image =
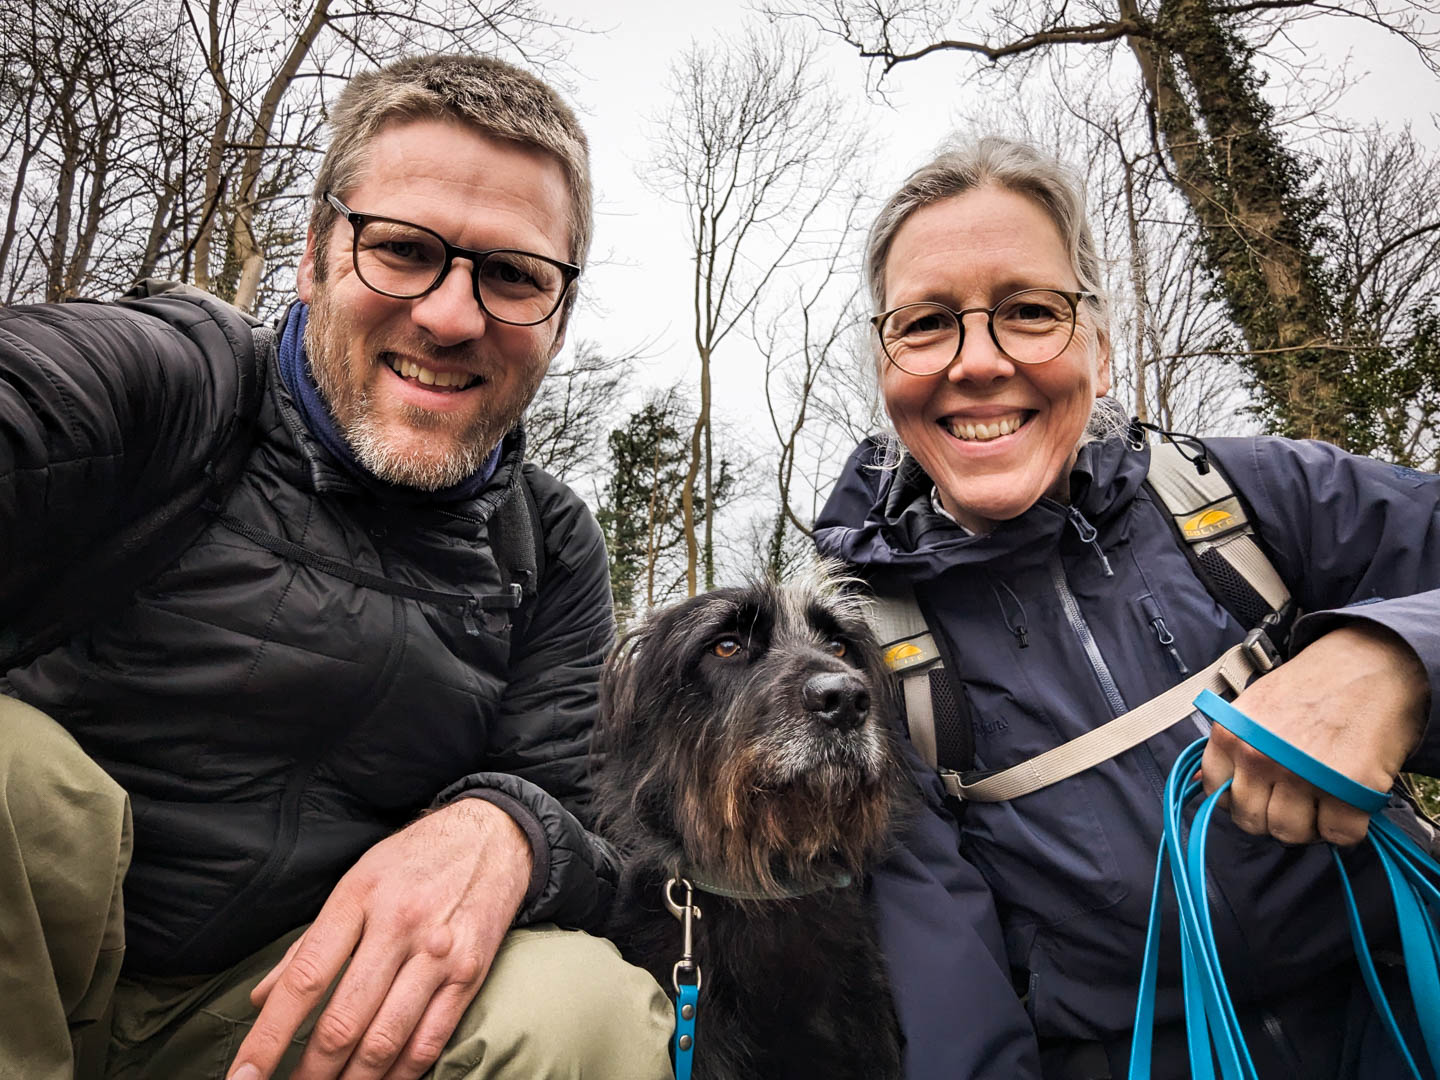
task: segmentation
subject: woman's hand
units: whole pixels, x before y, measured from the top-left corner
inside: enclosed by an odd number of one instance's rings
[[[1273,733],[1351,779],[1377,790],[1387,791],[1424,733],[1430,691],[1425,670],[1411,648],[1393,632],[1376,624],[1356,622],[1323,635],[1289,661],[1251,684],[1233,704]],[[1233,776],[1233,784],[1222,802],[1239,828],[1254,835],[1270,835],[1286,843],[1308,843],[1321,839],[1340,845],[1356,844],[1367,834],[1369,815],[1314,787],[1215,723],[1202,763],[1202,780],[1206,792],[1212,792]]]

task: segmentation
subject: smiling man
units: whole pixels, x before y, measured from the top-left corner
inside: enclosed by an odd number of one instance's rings
[[[154,289],[123,304],[20,308],[0,312],[0,600],[5,613],[0,690],[0,1077],[323,1078],[667,1077],[670,1022],[662,990],[595,936],[614,890],[614,853],[589,832],[586,761],[599,667],[613,636],[604,548],[594,519],[570,490],[524,461],[523,414],[563,339],[592,224],[586,141],[571,112],[543,82],[493,59],[432,55],[356,77],[334,107],[332,145],[318,174],[295,302],[275,331],[194,290]]]

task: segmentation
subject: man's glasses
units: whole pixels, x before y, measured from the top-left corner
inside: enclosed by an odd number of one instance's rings
[[[470,260],[474,298],[487,316],[509,325],[530,326],[546,321],[555,314],[580,271],[578,266],[529,252],[510,249],[472,250],[453,245],[433,230],[412,223],[353,211],[328,190],[323,198],[353,226],[353,264],[360,281],[378,294],[401,299],[419,298],[439,287],[457,257]]]
[[[931,375],[946,370],[959,354],[964,342],[964,316],[975,313],[986,313],[990,336],[1003,355],[1022,364],[1041,364],[1062,355],[1074,337],[1078,302],[1094,297],[1092,293],[1030,288],[1007,296],[991,308],[971,308],[958,311],[935,302],[906,304],[871,318],[886,356],[899,369],[913,375]]]

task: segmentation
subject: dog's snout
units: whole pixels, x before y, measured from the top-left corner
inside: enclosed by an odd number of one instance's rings
[[[829,672],[812,675],[803,686],[802,699],[805,709],[826,725],[841,730],[852,729],[862,724],[870,711],[870,692],[865,682],[855,674],[847,672]]]

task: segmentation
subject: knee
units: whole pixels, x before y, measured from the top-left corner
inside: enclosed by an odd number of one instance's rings
[[[73,847],[91,859],[97,844],[128,852],[130,828],[128,797],[123,789],[87,755],[71,735],[49,716],[18,700],[0,694],[0,812],[20,842],[40,846],[57,855]]]
[[[624,962],[609,941],[579,932],[545,927],[513,931],[508,935],[478,997],[461,1023],[434,1074],[436,1079],[497,1080],[539,1076],[595,1080],[663,1080],[672,1076],[668,1047],[675,1020],[667,997],[649,973]]]

